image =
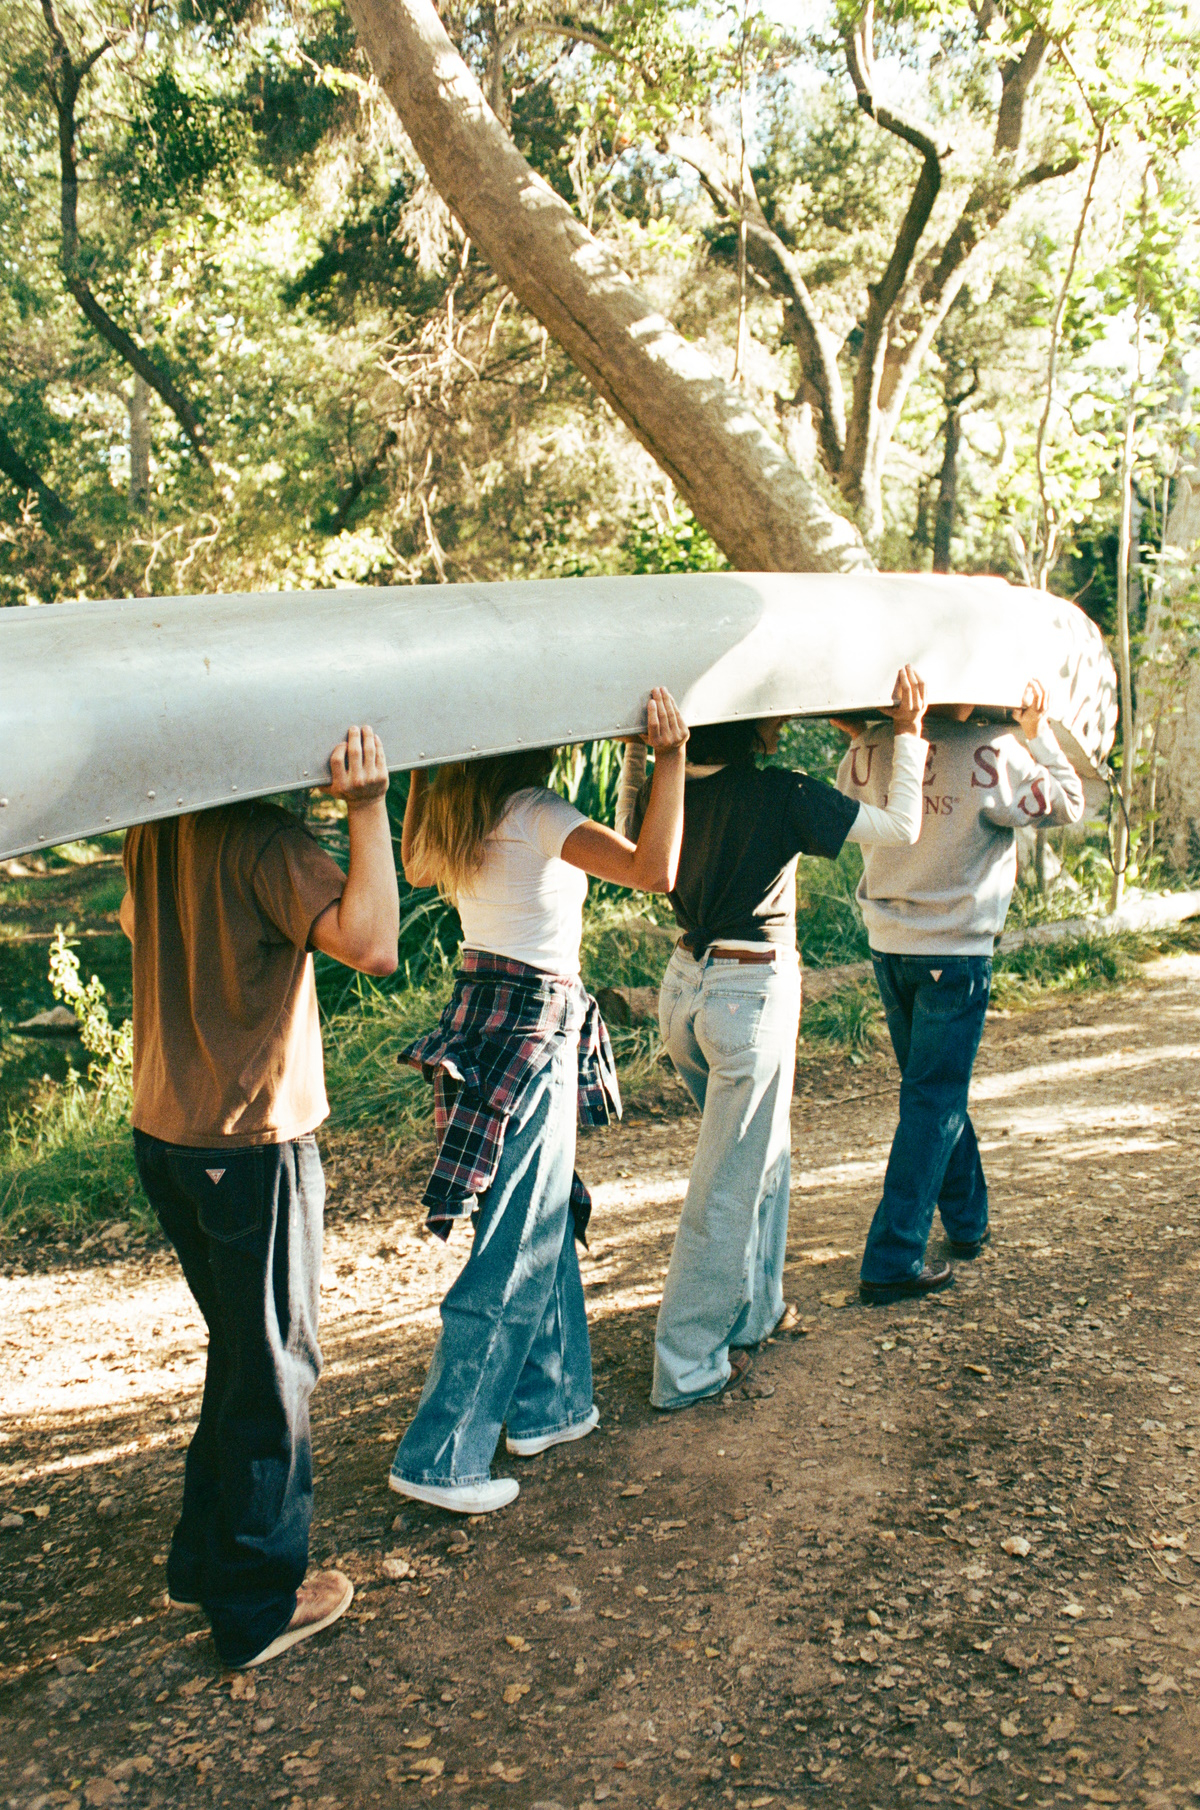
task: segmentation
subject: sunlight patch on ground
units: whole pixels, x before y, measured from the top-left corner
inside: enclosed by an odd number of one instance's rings
[[[1106,1055],[1047,1062],[978,1079],[972,1090],[972,1100],[999,1100],[1034,1089],[1122,1071],[1129,1072],[1150,1068],[1160,1069],[1175,1063],[1195,1063],[1200,1061],[1200,1044],[1172,1044],[1152,1046],[1130,1051],[1117,1051]]]

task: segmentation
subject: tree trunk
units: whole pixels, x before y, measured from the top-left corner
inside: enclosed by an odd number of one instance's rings
[[[754,416],[741,393],[666,321],[562,200],[523,160],[448,38],[429,0],[349,0],[349,10],[374,67],[434,185],[481,253],[664,469],[695,515],[735,566],[745,569],[812,571],[871,570],[871,560],[855,527],[831,507]]]
[[[130,433],[130,468],[129,499],[132,508],[144,509],[149,499],[151,443],[150,416],[150,389],[141,374],[135,374],[128,404]]]
[[[1193,445],[1174,480],[1174,498],[1166,520],[1163,543],[1172,556],[1161,567],[1149,601],[1138,675],[1138,744],[1153,739],[1146,808],[1158,810],[1155,843],[1180,873],[1186,873],[1195,865],[1195,850],[1200,839],[1200,663],[1194,657],[1189,630],[1177,622],[1177,612],[1191,613],[1188,599],[1200,568],[1200,455]]]
[[[939,491],[935,522],[932,570],[937,573],[949,573],[951,569],[951,541],[956,511],[957,461],[960,439],[960,419],[958,407],[953,406],[948,409],[944,426],[944,453],[939,482]]]
[[[27,493],[32,492],[37,498],[42,521],[48,526],[63,527],[70,523],[72,512],[52,488],[46,484],[39,472],[22,457],[0,425],[0,470],[21,490]]]

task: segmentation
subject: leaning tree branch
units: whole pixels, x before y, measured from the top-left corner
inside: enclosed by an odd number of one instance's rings
[[[872,294],[876,300],[880,331],[906,280],[918,244],[940,190],[942,157],[949,152],[938,147],[929,132],[876,101],[873,85],[873,0],[868,0],[854,28],[845,38],[847,62],[859,107],[883,129],[905,141],[922,157],[922,169],[886,270]]]
[[[771,228],[761,208],[750,174],[746,171],[746,206],[747,252],[754,267],[766,278],[771,290],[783,303],[787,328],[800,357],[808,400],[814,406],[823,461],[834,476],[840,467],[846,436],[844,396],[835,343],[821,322],[796,257]],[[710,139],[690,136],[671,139],[669,146],[674,155],[694,168],[714,205],[729,221],[737,221],[742,209],[725,176],[719,149]]]
[[[829,505],[699,348],[686,342],[557,193],[522,158],[451,42],[430,0],[346,0],[360,40],[434,185],[497,277],[556,339],[577,368],[645,446],[732,562],[748,570],[805,571],[871,570],[872,562],[854,526]]]
[[[78,224],[78,166],[76,148],[76,107],[83,78],[117,40],[110,35],[76,64],[56,16],[53,0],[42,0],[42,9],[52,47],[52,72],[46,81],[57,116],[60,163],[61,264],[65,286],[90,324],[118,356],[153,389],[179,422],[202,463],[210,465],[202,428],[190,402],[163,367],[135,342],[104,309],[80,271],[80,238]]]
[[[878,283],[869,285],[867,313],[855,374],[850,428],[847,438],[843,488],[853,495],[867,457],[885,359],[889,318],[904,289],[919,244],[940,189],[942,152],[928,132],[876,101],[873,86],[873,0],[867,0],[854,27],[845,37],[847,64],[860,109],[884,129],[911,145],[922,157],[922,167],[885,272]]]
[[[1024,138],[1026,106],[1029,94],[1041,70],[1049,48],[1049,38],[1038,28],[1032,32],[1020,57],[1001,66],[1002,88],[993,147],[995,153],[1017,153],[1020,149]]]
[[[587,45],[612,58],[618,54],[604,36],[595,30],[579,27],[570,22],[532,20],[523,22],[509,29],[496,44],[489,73],[489,102],[498,117],[504,117],[503,72],[505,62],[522,37],[538,34],[563,38],[574,43]]]
[[[23,458],[7,435],[4,427],[0,424],[0,469],[18,489],[26,493],[32,492],[36,496],[43,521],[58,527],[66,527],[72,519],[72,511],[44,480],[36,469]]]

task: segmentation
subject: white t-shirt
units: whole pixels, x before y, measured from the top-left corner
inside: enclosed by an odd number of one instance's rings
[[[483,865],[470,884],[459,892],[457,902],[466,946],[507,957],[554,974],[578,976],[583,910],[588,881],[582,870],[560,859],[561,847],[570,833],[588,819],[564,798],[546,788],[534,787],[516,791],[485,844]]]

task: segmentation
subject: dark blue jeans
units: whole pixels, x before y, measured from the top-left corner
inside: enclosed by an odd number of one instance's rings
[[[317,1336],[324,1183],[315,1137],[249,1149],[195,1149],[171,1145],[135,1130],[135,1154],[142,1185],[176,1254],[210,1332],[201,1414],[186,1457],[182,1510],[168,1556],[167,1587],[176,1600],[199,1601],[207,1613],[220,1657],[228,1665],[244,1664],[289,1623],[307,1566],[313,1490],[308,1402],[322,1366]]]
[[[988,1223],[988,1195],[977,1142],[967,1110],[968,1091],[990,993],[992,958],[963,956],[919,957],[875,953],[872,960],[901,1076],[899,1123],[891,1147],[882,1196],[868,1235],[861,1271],[863,1281],[888,1284],[920,1273],[936,1206],[949,1238],[966,1244],[981,1239]]]

